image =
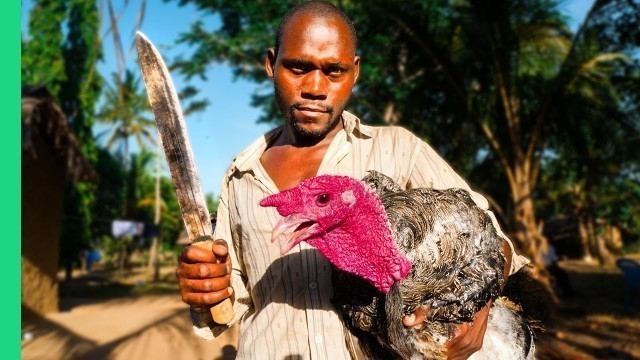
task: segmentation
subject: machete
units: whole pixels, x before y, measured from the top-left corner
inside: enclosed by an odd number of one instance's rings
[[[182,216],[192,246],[197,246],[211,251],[213,242],[211,220],[201,186],[177,94],[169,73],[158,51],[143,33],[137,31],[135,39],[139,62],[147,92],[160,137],[161,142],[170,171]],[[201,307],[191,307],[191,314],[194,325],[201,327],[208,326],[212,320],[219,324],[228,324],[233,318],[233,310],[231,302],[228,298],[208,309]]]

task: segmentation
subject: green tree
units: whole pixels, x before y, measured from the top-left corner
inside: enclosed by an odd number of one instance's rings
[[[68,5],[67,24],[68,31],[63,48],[66,81],[62,84],[58,99],[85,156],[95,168],[97,157],[92,128],[95,122],[94,108],[100,96],[102,84],[102,78],[96,71],[97,62],[101,59],[102,53],[100,42],[100,22],[96,3],[79,0],[71,0]],[[96,185],[87,183],[79,183],[66,186],[64,201],[64,220],[62,226],[61,259],[67,269],[67,279],[69,275],[69,268],[79,255],[81,249],[90,247],[90,242],[93,238],[91,205],[95,199]]]
[[[497,213],[501,214],[513,239],[522,252],[541,265],[547,240],[540,234],[535,211],[534,197],[544,154],[557,151],[552,146],[573,135],[562,113],[574,111],[576,107],[565,109],[564,99],[568,96],[579,97],[581,103],[610,102],[605,93],[611,91],[610,76],[628,60],[621,48],[603,47],[603,42],[592,40],[598,33],[592,30],[602,19],[614,17],[627,25],[610,30],[618,35],[609,38],[614,44],[636,40],[633,18],[619,15],[638,11],[638,1],[597,0],[575,34],[568,29],[566,17],[560,13],[558,0],[540,0],[444,1],[401,1],[337,2],[354,21],[359,37],[359,51],[363,58],[360,78],[350,107],[367,122],[403,125],[429,141],[477,187],[490,193],[489,199]],[[264,3],[194,0],[179,0],[180,4],[192,3],[204,12],[220,15],[222,27],[210,31],[201,19],[178,41],[196,47],[190,60],[178,61],[176,66],[188,76],[203,76],[209,62],[224,62],[233,67],[236,76],[250,79],[259,83],[268,82],[262,70],[266,48],[273,46],[276,26],[284,12],[297,2],[281,1]],[[262,88],[254,96],[254,104],[265,109],[260,121],[273,121],[279,118],[273,95]]]
[[[147,145],[155,143],[152,132],[154,121],[148,117],[149,111],[148,99],[140,87],[141,79],[134,74],[132,70],[126,69],[122,81],[117,73],[112,74],[113,84],[107,84],[104,96],[104,104],[98,115],[98,119],[111,127],[111,132],[106,142],[107,147],[121,146],[125,172],[128,172],[130,155],[129,140],[133,137],[141,148]]]
[[[97,160],[95,166],[100,178],[99,189],[95,195],[95,200],[92,205],[92,214],[95,219],[93,223],[93,233],[96,238],[102,238],[106,236],[111,236],[111,221],[120,217],[122,212],[123,203],[125,202],[125,182],[127,178],[124,173],[120,159],[111,154],[107,148],[97,147]]]
[[[29,14],[29,38],[22,38],[21,65],[21,84],[45,84],[54,97],[58,97],[62,83],[66,80],[65,67],[65,59],[63,55],[63,48],[64,36],[62,32],[62,24],[67,17],[67,10],[68,0],[36,0]]]
[[[205,196],[206,203],[208,209],[211,214],[216,214],[219,203],[219,196],[217,196],[212,193],[207,193]]]
[[[68,31],[63,50],[66,80],[62,85],[61,92],[59,96],[62,108],[67,116],[76,137],[83,148],[83,153],[91,159],[95,156],[95,142],[92,130],[95,123],[95,107],[100,96],[104,82],[102,77],[97,71],[97,64],[102,58],[102,47],[99,32],[100,21],[97,7],[94,2],[79,0],[70,0],[68,15]]]
[[[34,6],[30,13],[29,28],[30,38],[22,40],[22,83],[27,84],[44,84],[55,97],[62,108],[81,147],[83,154],[91,163],[95,163],[96,157],[95,143],[92,132],[94,121],[94,107],[100,95],[102,78],[95,71],[97,61],[101,59],[101,47],[99,39],[99,18],[96,3],[77,0],[35,1]],[[73,264],[78,262],[80,249],[88,247],[92,237],[91,226],[92,221],[90,207],[94,198],[95,186],[84,183],[68,184],[65,188],[60,258],[67,271],[67,279],[70,275]],[[67,25],[66,38],[62,32],[63,24]]]
[[[614,2],[602,8],[586,30],[585,41],[579,44],[581,54],[589,54],[601,49],[609,51],[592,58],[617,57],[622,61],[614,62],[584,62],[582,76],[572,79],[569,89],[562,99],[563,107],[558,110],[566,129],[565,138],[552,138],[554,152],[543,159],[544,175],[542,180],[547,192],[539,195],[541,212],[571,214],[577,218],[582,235],[584,256],[597,258],[601,263],[612,263],[615,259],[612,253],[622,244],[612,244],[606,232],[614,226],[623,231],[629,240],[636,239],[640,229],[634,215],[640,207],[639,186],[640,169],[637,154],[640,149],[640,112],[637,104],[640,99],[640,60],[635,53],[640,39],[628,35],[638,34],[638,30],[624,29],[631,23],[627,19],[637,16],[638,7],[618,8]],[[614,17],[619,20],[613,22],[608,19]],[[619,54],[627,54],[622,59]]]
[[[173,183],[171,179],[166,177],[161,177],[160,192],[162,195],[162,199],[164,206],[162,213],[160,227],[160,231],[163,243],[169,246],[174,246],[183,227],[183,222],[177,197],[176,197]]]

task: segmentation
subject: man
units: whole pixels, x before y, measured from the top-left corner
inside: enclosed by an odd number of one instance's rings
[[[241,319],[238,358],[287,359],[342,359],[350,357],[345,342],[345,331],[331,303],[331,286],[330,263],[304,242],[286,256],[281,256],[277,247],[269,243],[271,232],[279,217],[273,208],[260,208],[257,202],[267,196],[294,187],[309,177],[329,173],[362,178],[368,170],[378,170],[407,187],[470,188],[430,147],[404,129],[391,127],[375,128],[361,124],[358,118],[344,110],[359,75],[360,59],[356,54],[356,35],[350,20],[334,6],[323,2],[310,2],[298,6],[285,15],[277,32],[275,49],[268,49],[265,65],[267,75],[274,80],[275,94],[286,125],[265,134],[234,160],[223,181],[215,238],[226,240],[215,243],[212,252],[189,246],[181,254],[177,272],[184,302],[197,306],[214,304],[232,295],[237,322]],[[488,314],[488,307],[479,312],[474,324],[462,324],[447,345],[450,359],[464,359],[481,347]],[[415,326],[424,321],[427,309],[420,309],[404,318],[405,326]],[[512,248],[506,245],[507,270],[512,272],[518,267],[511,260]],[[473,192],[474,201],[487,209],[486,199]],[[217,326],[212,329],[214,336],[228,327]]]

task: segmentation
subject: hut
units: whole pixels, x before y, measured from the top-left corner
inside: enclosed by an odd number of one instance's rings
[[[60,239],[61,213],[64,187],[67,182],[97,181],[97,176],[90,164],[83,156],[79,145],[68,124],[66,117],[56,103],[53,97],[44,86],[31,87],[26,86],[22,88],[21,113],[22,166],[21,171],[21,273],[21,300],[23,317],[41,316],[59,310],[57,276]]]

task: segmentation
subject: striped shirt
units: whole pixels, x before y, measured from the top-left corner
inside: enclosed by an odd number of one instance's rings
[[[319,252],[303,242],[298,245],[285,256],[280,255],[278,247],[270,243],[272,229],[280,218],[274,208],[263,208],[258,205],[260,200],[279,191],[261,164],[260,159],[267,146],[283,131],[281,126],[265,134],[235,158],[223,181],[215,238],[224,239],[231,245],[229,249],[233,267],[231,280],[234,291],[235,320],[229,325],[216,327],[209,336],[218,334],[239,321],[240,330],[237,359],[350,359],[345,342],[345,330],[330,300],[332,292],[330,263]],[[374,127],[363,125],[357,117],[345,111],[342,116],[344,128],[333,139],[318,169],[318,175],[327,174],[347,175],[359,179],[363,178],[368,170],[376,170],[390,177],[405,188],[426,187],[439,189],[455,187],[469,190],[468,186],[432,148],[408,131],[399,127]],[[473,200],[482,208],[488,208],[487,199],[472,191]],[[522,259],[514,254],[511,272],[522,266]]]

